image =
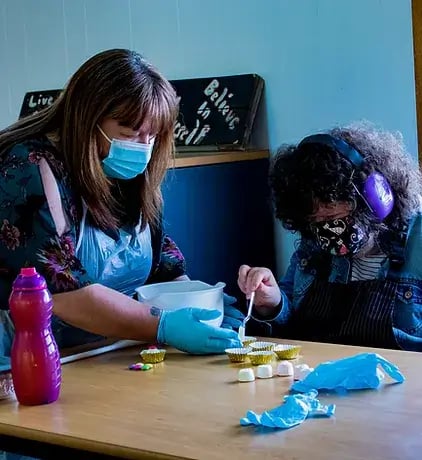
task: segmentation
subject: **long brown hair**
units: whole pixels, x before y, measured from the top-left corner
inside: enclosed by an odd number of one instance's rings
[[[115,228],[119,225],[118,208],[122,206],[117,203],[113,193],[112,183],[103,172],[100,156],[100,140],[97,127],[105,118],[113,118],[128,126],[138,127],[144,119],[151,122],[151,131],[157,134],[152,157],[144,174],[134,179],[140,188],[139,203],[139,210],[142,214],[143,225],[156,223],[159,215],[162,202],[160,186],[167,168],[174,153],[174,141],[173,132],[178,110],[178,99],[172,86],[162,75],[137,52],[124,49],[112,49],[100,53],[92,57],[81,66],[71,78],[58,99],[49,107],[32,116],[22,119],[0,132],[0,159],[15,144],[43,134],[53,134],[56,141],[56,147],[68,169],[75,190],[85,201],[96,224],[102,229]]]

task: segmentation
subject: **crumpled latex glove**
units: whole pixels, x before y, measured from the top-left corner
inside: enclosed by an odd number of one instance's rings
[[[231,330],[216,327],[200,322],[216,319],[222,314],[219,310],[212,310],[196,308],[184,308],[174,311],[161,311],[157,337],[158,343],[164,343],[191,354],[223,354],[226,348],[239,347],[241,346],[237,333]]]
[[[252,411],[247,411],[246,417],[239,419],[242,426],[254,425],[285,429],[293,427],[300,424],[308,417],[325,416],[332,416],[335,412],[335,405],[322,405],[316,397],[319,393],[314,390],[304,394],[288,395],[284,397],[284,403],[270,410],[264,412],[260,415]]]
[[[397,367],[378,354],[374,353],[364,353],[333,361],[329,361],[322,363],[315,368],[304,380],[294,383],[291,389],[300,392],[307,392],[312,389],[317,389],[341,391],[350,390],[369,389],[373,389],[378,387],[386,375],[377,367],[381,366],[388,375],[399,383],[402,383],[405,379]]]

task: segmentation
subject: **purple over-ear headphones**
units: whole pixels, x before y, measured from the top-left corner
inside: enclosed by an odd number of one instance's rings
[[[369,175],[359,188],[353,183],[357,192],[363,199],[375,217],[381,220],[385,219],[392,211],[394,204],[394,196],[390,185],[386,178],[380,173],[375,171]],[[345,141],[341,139],[335,138],[327,134],[317,134],[306,137],[299,143],[298,147],[308,144],[318,144],[327,146],[340,154],[349,161],[353,165],[360,169],[364,165],[365,161],[362,155],[358,151]]]

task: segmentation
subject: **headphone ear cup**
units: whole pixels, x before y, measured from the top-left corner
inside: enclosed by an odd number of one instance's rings
[[[375,217],[381,220],[385,219],[391,212],[394,206],[394,195],[390,185],[386,178],[378,172],[372,172],[364,182],[362,188],[362,194]]]

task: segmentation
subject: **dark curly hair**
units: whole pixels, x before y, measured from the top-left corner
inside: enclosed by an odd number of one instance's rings
[[[272,190],[276,216],[287,229],[300,232],[303,237],[310,236],[309,218],[316,210],[319,203],[326,204],[342,201],[350,203],[355,210],[354,217],[367,227],[372,233],[377,233],[383,228],[399,226],[420,209],[420,201],[422,193],[422,177],[419,169],[405,149],[401,135],[377,129],[369,123],[364,122],[328,130],[327,134],[344,140],[361,153],[365,160],[364,167],[360,171],[338,152],[326,146],[317,144],[285,145],[279,148],[272,162],[270,176],[270,183]],[[379,222],[356,191],[353,185],[358,186],[375,170],[383,174],[390,183],[395,199],[393,211],[383,222]]]

